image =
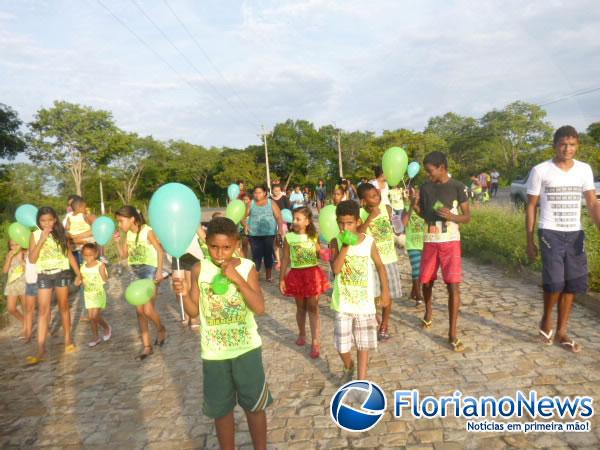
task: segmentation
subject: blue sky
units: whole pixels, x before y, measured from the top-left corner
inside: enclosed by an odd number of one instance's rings
[[[301,0],[283,1],[84,0],[78,1],[0,0],[0,101],[16,109],[23,120],[30,121],[36,110],[61,99],[112,111],[119,127],[161,139],[184,139],[197,144],[241,147],[258,142],[261,123],[268,129],[287,118],[305,118],[318,125],[333,123],[347,130],[424,129],[429,117],[451,111],[476,117],[518,99],[542,104],[580,90],[600,87],[600,40],[597,36],[600,11],[596,1],[427,1]],[[555,125],[570,123],[581,129],[600,118],[600,90],[548,105],[549,120]],[[192,34],[193,40],[172,13],[171,8]],[[136,33],[147,45],[142,44],[119,20]],[[149,21],[144,12],[170,41]]]

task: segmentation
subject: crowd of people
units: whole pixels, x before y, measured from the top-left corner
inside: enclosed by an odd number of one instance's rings
[[[448,348],[459,353],[466,349],[459,335],[458,323],[461,300],[462,265],[460,225],[470,222],[470,188],[449,176],[447,156],[437,151],[428,154],[421,162],[428,180],[420,186],[389,187],[382,169],[377,166],[371,180],[363,179],[355,187],[349,179],[340,180],[330,194],[340,235],[327,242],[318,231],[313,214],[325,208],[328,196],[323,179],[314,190],[296,185],[288,190],[276,181],[272,186],[259,185],[247,192],[241,179],[237,183],[247,210],[242,222],[235,223],[218,212],[197,233],[186,254],[179,259],[179,272],[165,270],[165,252],[157,236],[136,207],[126,204],[114,214],[119,227],[113,238],[120,258],[126,261],[136,279],[150,279],[158,283],[172,275],[174,292],[183,298],[186,324],[200,329],[204,392],[204,413],[214,419],[221,448],[234,448],[234,407],[238,403],[245,411],[255,448],[266,448],[266,408],[272,401],[263,367],[261,352],[262,343],[255,317],[266,310],[259,274],[264,264],[265,282],[274,282],[274,269],[278,274],[280,295],[295,299],[298,333],[295,344],[302,348],[307,344],[306,319],[310,330],[310,357],[321,357],[320,298],[327,293],[334,313],[333,337],[343,366],[340,382],[368,378],[369,353],[393,337],[390,331],[391,310],[403,297],[398,245],[405,248],[411,269],[411,299],[424,309],[421,325],[425,331],[433,325],[433,288],[439,268],[448,293]],[[96,244],[90,227],[94,220],[81,196],[71,196],[64,221],[51,207],[40,207],[28,251],[11,241],[3,272],[8,274],[6,292],[9,312],[23,323],[23,340],[32,340],[34,315],[37,308],[37,355],[26,358],[29,364],[39,364],[47,359],[46,345],[52,297],[56,297],[64,334],[64,352],[77,351],[71,333],[69,284],[81,285],[91,331],[90,349],[110,340],[113,330],[102,314],[108,306],[104,286],[111,272],[102,247]],[[567,335],[568,320],[575,295],[587,291],[587,258],[583,247],[584,237],[580,220],[582,195],[596,224],[600,224],[600,211],[590,166],[574,159],[579,139],[575,129],[566,125],[554,134],[555,158],[533,168],[528,182],[527,251],[531,259],[536,257],[535,231],[539,204],[539,238],[543,269],[544,311],[538,332],[545,344],[555,343],[575,353],[582,347]],[[153,298],[136,309],[142,349],[136,358],[143,360],[153,354],[153,347],[165,345],[167,333]],[[500,174],[495,170],[472,178],[473,185],[495,196]],[[223,293],[210,286],[218,273],[230,281]],[[556,331],[551,323],[554,306],[559,305]],[[151,339],[150,322],[156,331],[155,340]],[[21,298],[21,311],[16,307]]]

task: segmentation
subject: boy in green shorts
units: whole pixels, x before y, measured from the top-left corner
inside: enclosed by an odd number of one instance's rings
[[[210,257],[195,264],[192,269],[190,287],[179,274],[173,281],[176,293],[183,295],[185,311],[191,318],[200,316],[201,330],[201,355],[203,362],[203,375],[204,413],[215,420],[217,435],[221,449],[235,449],[234,408],[237,402],[244,409],[253,443],[254,449],[267,449],[267,428],[265,408],[273,402],[265,377],[261,354],[261,342],[254,316],[265,312],[264,299],[259,283],[259,277],[253,262],[244,258],[234,258],[233,255],[238,246],[239,237],[238,228],[230,219],[218,217],[209,222],[206,233],[206,242]],[[212,284],[217,274],[226,277],[227,282]]]
[[[335,311],[334,330],[335,345],[344,365],[344,371],[341,380],[343,384],[351,380],[354,372],[354,364],[351,353],[353,343],[357,347],[358,379],[362,380],[367,379],[368,351],[377,349],[377,333],[376,310],[374,300],[374,267],[378,274],[381,288],[381,306],[385,308],[391,303],[386,272],[373,238],[358,231],[360,223],[359,207],[356,202],[350,200],[339,203],[336,208],[337,221],[341,232],[347,232],[354,237],[355,243],[343,243],[338,237],[331,242],[332,256],[332,270],[335,275],[334,286],[330,308]]]

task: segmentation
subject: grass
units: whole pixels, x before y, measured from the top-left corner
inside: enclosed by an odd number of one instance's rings
[[[513,270],[525,266],[537,271],[541,271],[541,262],[539,258],[533,263],[529,262],[526,253],[525,212],[510,208],[491,205],[472,210],[472,218],[470,223],[461,226],[461,236],[463,253],[485,263],[495,263]],[[590,274],[590,287],[592,291],[600,292],[600,234],[587,215],[585,213],[582,218],[586,235],[586,249]]]

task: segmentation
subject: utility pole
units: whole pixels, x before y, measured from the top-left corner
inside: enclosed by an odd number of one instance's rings
[[[100,196],[101,210],[101,214],[104,215],[105,213],[105,207],[103,194],[102,175],[102,170],[99,170],[98,175],[99,173],[99,184]]]
[[[266,174],[267,178],[267,184],[269,191],[271,188],[270,172],[268,154],[267,137],[268,133],[265,133],[264,126],[261,125],[262,132],[261,136],[263,139],[265,151]]]
[[[339,172],[340,178],[343,178],[343,169],[342,162],[341,143],[341,131],[342,130],[338,129],[337,139],[338,149],[338,156]]]

